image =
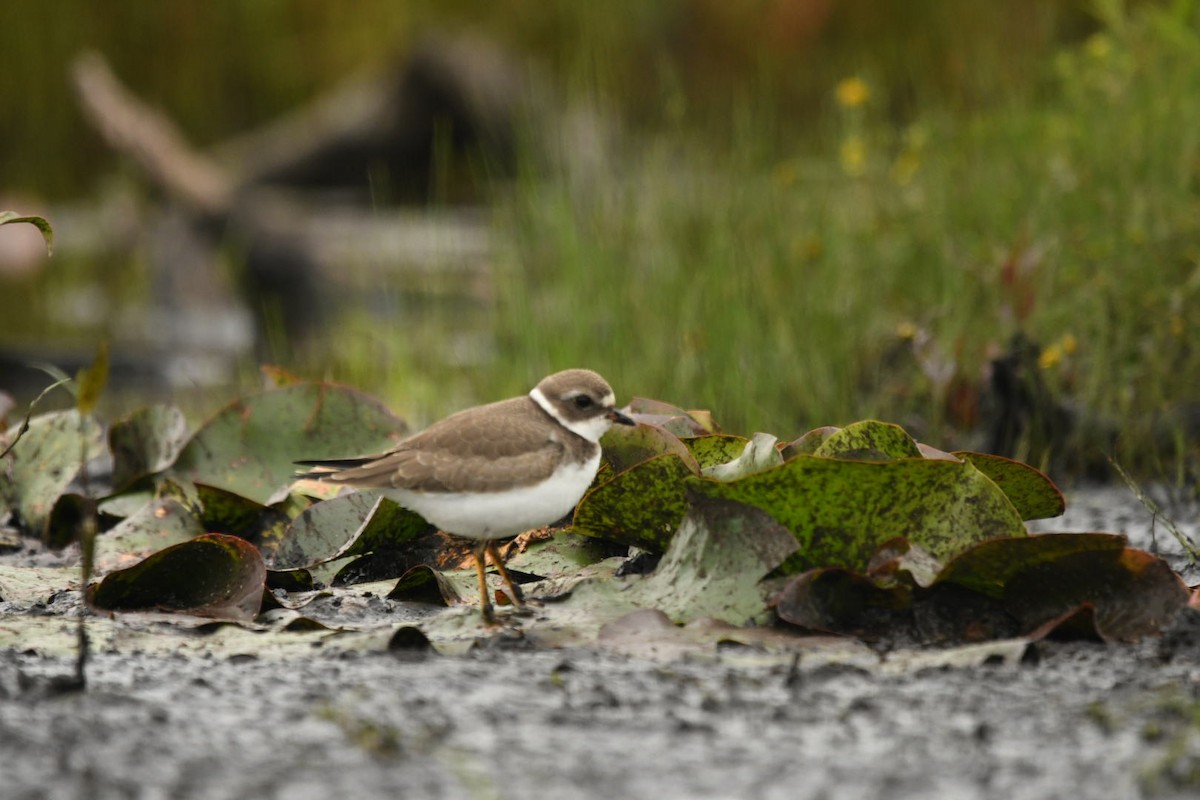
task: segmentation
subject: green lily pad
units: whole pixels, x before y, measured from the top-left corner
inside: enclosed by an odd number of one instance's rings
[[[761,511],[736,503],[700,497],[694,499],[656,570],[648,576],[633,576],[622,579],[606,574],[579,582],[565,599],[557,601],[556,605],[582,616],[576,626],[599,626],[635,608],[654,608],[662,611],[678,623],[711,616],[737,626],[765,617],[767,608],[762,578],[777,567],[797,546],[789,532]]]
[[[506,568],[544,578],[550,578],[569,572],[576,572],[579,568],[601,561],[614,555],[614,546],[596,538],[575,533],[568,529],[555,532],[548,538],[531,542],[524,550],[510,556],[506,561]]]
[[[707,477],[723,481],[733,480],[781,465],[784,461],[777,447],[777,439],[772,435],[761,433],[755,433],[738,457],[728,462],[705,468],[702,473]]]
[[[1024,524],[1008,499],[986,476],[967,463],[916,458],[890,461],[855,461],[800,455],[778,467],[731,482],[692,481],[697,491],[761,508],[792,531],[802,546],[781,568],[788,575],[816,568],[839,566],[862,574],[880,545],[901,535],[942,561],[987,538],[1025,535]]]
[[[45,536],[48,522],[55,502],[79,473],[84,453],[90,458],[100,454],[102,447],[101,428],[92,417],[81,418],[75,410],[44,414],[30,420],[29,428],[12,449],[0,462],[0,469],[6,473],[6,480],[0,480],[1,503],[18,514],[21,526],[26,533],[41,538]],[[16,438],[18,428],[13,427],[5,435],[6,442]]]
[[[110,611],[160,609],[210,617],[250,620],[258,613],[265,584],[266,570],[258,550],[241,538],[220,534],[207,534],[160,551],[133,566],[110,574],[88,589],[89,602],[96,608]]]
[[[614,471],[619,473],[651,458],[669,453],[677,456],[691,469],[698,474],[700,469],[689,450],[678,437],[660,428],[644,424],[633,426],[615,425],[602,437],[601,442],[604,458],[612,467]]]
[[[426,603],[436,605],[454,606],[478,602],[477,576],[473,570],[442,571],[427,565],[417,565],[402,575],[386,599]]]
[[[109,430],[108,439],[113,458],[113,486],[118,491],[129,486],[142,477],[163,471],[172,465],[189,437],[184,413],[176,406],[156,405],[140,409],[112,425]]]
[[[734,460],[743,453],[749,440],[744,437],[727,434],[711,434],[682,440],[696,460],[702,471],[708,468]]]
[[[1044,473],[1026,464],[999,456],[988,454],[961,451],[952,454],[970,463],[990,478],[1009,498],[1024,520],[1030,520],[1057,517],[1064,513],[1066,505],[1062,493]]]
[[[386,550],[395,550],[423,534],[433,532],[433,527],[418,515],[375,492],[359,491],[317,503],[302,512],[288,527],[274,548],[265,555],[272,570],[307,568],[332,560]]]
[[[576,508],[572,531],[658,552],[665,550],[686,511],[685,481],[694,475],[691,467],[673,453],[652,458],[615,475],[612,479],[585,494]]]
[[[842,459],[884,461],[896,459],[922,457],[917,444],[907,432],[898,425],[871,420],[866,420],[854,423],[823,437],[823,442],[812,452],[815,456]]]
[[[163,497],[154,500],[113,528],[97,536],[95,543],[95,558],[96,570],[101,573],[129,566],[164,548],[190,540],[206,532],[195,514],[186,506],[174,498]]]
[[[390,413],[379,401],[348,388],[329,384],[298,384],[241,398],[222,409],[195,433],[180,453],[170,471],[171,475],[220,488],[267,505],[274,494],[293,480],[297,459],[348,456],[385,449],[393,444],[408,430],[404,422]]]

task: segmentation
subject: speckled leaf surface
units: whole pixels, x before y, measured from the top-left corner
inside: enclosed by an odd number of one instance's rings
[[[99,455],[103,445],[101,427],[90,416],[82,419],[74,410],[41,415],[32,419],[28,429],[12,449],[0,462],[0,508],[6,506],[19,515],[22,527],[30,535],[42,537],[55,502],[71,483],[79,472],[84,454],[89,458]],[[18,427],[6,431],[5,441],[10,443],[16,436]]]
[[[829,434],[813,452],[814,456],[860,460],[886,460],[906,458],[916,458],[921,456],[916,443],[908,433],[898,425],[871,420],[866,420],[854,423]]]
[[[696,460],[701,470],[732,461],[742,454],[749,440],[745,437],[728,434],[711,434],[682,440]]]
[[[979,541],[1000,536],[1019,536],[1025,533],[1023,522],[1005,495],[989,479],[969,464],[920,458],[881,462],[798,456],[779,467],[727,483],[709,481],[697,482],[697,491],[751,505],[765,511],[791,530],[801,547],[781,568],[789,575],[818,567],[839,566],[862,573],[877,549],[886,541],[901,535],[939,559],[947,559]]]
[[[577,505],[572,528],[577,532],[657,552],[663,552],[687,510],[684,482],[694,474],[689,466],[673,453],[652,458],[622,472],[590,491]]]
[[[273,550],[265,555],[268,567],[277,571],[307,568],[335,558],[352,544],[373,512],[385,500],[377,492],[364,491],[351,493],[315,504],[304,511],[293,520]]]
[[[603,457],[612,467],[615,472],[621,472],[651,458],[666,454],[673,454],[682,460],[695,473],[699,474],[699,467],[690,451],[678,437],[660,428],[645,424],[631,426],[615,425],[601,439]]]
[[[231,491],[266,505],[282,486],[290,484],[296,469],[295,460],[346,457],[386,449],[404,435],[407,426],[376,400],[354,390],[330,384],[299,384],[244,397],[223,408],[199,429],[182,449],[169,474]]]
[[[952,454],[970,463],[990,478],[1009,498],[1025,520],[1030,520],[1057,517],[1064,513],[1066,506],[1062,493],[1044,473],[1026,464],[996,455],[961,451]]]
[[[137,564],[110,574],[88,590],[89,601],[96,608],[110,611],[162,609],[209,617],[250,620],[257,614],[265,584],[266,570],[258,550],[240,538],[221,534],[206,534],[189,541],[160,550]]]

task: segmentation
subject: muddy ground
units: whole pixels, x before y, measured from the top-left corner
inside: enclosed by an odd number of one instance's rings
[[[736,647],[709,658],[647,660],[591,650],[533,651],[502,638],[458,658],[413,652],[327,655],[288,659],[96,653],[85,692],[59,692],[55,680],[72,672],[70,658],[10,650],[0,654],[0,798],[288,798],[795,798],[1084,798],[1193,797],[1200,795],[1200,615],[1188,614],[1163,637],[1121,647],[1087,642],[1040,642],[1019,658],[968,667],[915,667],[887,670],[762,658],[750,648]],[[1160,524],[1151,535],[1150,516],[1123,489],[1075,494],[1068,517],[1042,529],[1125,531],[1142,548],[1155,543],[1192,584],[1197,580]],[[1195,539],[1197,515],[1190,505],[1171,510]]]

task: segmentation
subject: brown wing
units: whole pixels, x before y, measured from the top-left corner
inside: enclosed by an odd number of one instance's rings
[[[375,459],[361,465],[324,476],[324,480],[359,486],[404,488],[430,492],[487,491],[513,484],[538,482],[549,476],[566,451],[579,446],[573,433],[556,428],[546,430],[546,414],[527,396],[465,410],[446,418]]]

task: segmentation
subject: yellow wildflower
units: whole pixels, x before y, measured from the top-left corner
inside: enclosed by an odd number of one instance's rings
[[[1070,355],[1077,351],[1078,345],[1077,339],[1072,334],[1068,333],[1061,337],[1060,341],[1060,345],[1064,354],[1066,355]]]
[[[1063,357],[1063,349],[1059,343],[1053,343],[1042,350],[1038,359],[1038,364],[1041,369],[1049,369],[1060,363]]]
[[[861,176],[866,170],[867,151],[866,144],[861,136],[850,135],[843,140],[839,153],[839,160],[844,171],[850,176]]]
[[[855,108],[863,105],[869,100],[870,91],[866,82],[857,76],[841,80],[836,86],[836,98],[839,105],[845,108]]]

